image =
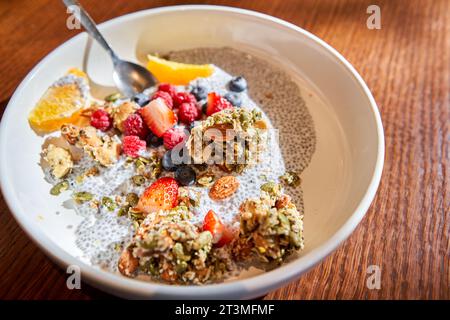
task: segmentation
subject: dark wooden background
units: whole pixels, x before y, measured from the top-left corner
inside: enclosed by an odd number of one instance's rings
[[[386,158],[383,176],[378,193],[367,215],[351,237],[333,254],[297,281],[267,295],[267,299],[450,299],[450,293],[450,216],[449,159],[450,25],[450,0],[421,1],[403,0],[293,1],[285,0],[263,1],[231,1],[196,2],[235,6],[259,11],[287,20],[319,36],[341,52],[359,71],[372,91],[381,111],[386,136]],[[34,65],[53,49],[75,34],[65,27],[66,18],[65,9],[59,0],[15,0],[0,2],[0,110],[2,114],[14,90]],[[0,299],[95,299],[112,297],[84,284],[81,290],[68,290],[65,284],[67,275],[48,259],[27,237],[12,217],[4,201],[0,197]],[[80,0],[97,22],[142,9],[166,5],[185,4],[191,1],[140,1]],[[375,3],[381,7],[381,30],[366,29],[367,6]],[[381,269],[381,289],[369,290],[366,286],[368,265],[379,265]]]

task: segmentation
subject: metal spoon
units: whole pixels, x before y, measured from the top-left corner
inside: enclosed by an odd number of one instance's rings
[[[145,68],[138,64],[123,60],[121,60],[115,52],[111,48],[97,28],[95,23],[77,0],[62,0],[68,9],[72,11],[91,37],[97,41],[109,54],[113,62],[114,69],[113,76],[114,81],[119,90],[127,97],[131,97],[147,88],[156,84],[156,81],[153,75]],[[73,6],[77,7],[75,11]]]

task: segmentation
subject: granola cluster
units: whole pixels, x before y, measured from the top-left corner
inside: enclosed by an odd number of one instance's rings
[[[110,166],[118,160],[121,151],[120,146],[120,141],[117,136],[99,135],[96,129],[90,126],[80,128],[80,127],[70,124],[66,124],[61,127],[61,134],[67,141],[69,143],[79,148],[83,149],[86,153],[90,154],[93,158],[95,160],[104,166]]]
[[[156,280],[161,280],[171,283],[191,283],[198,284],[223,278],[224,274],[233,268],[231,263],[221,249],[213,248],[213,237],[209,231],[202,231],[189,221],[190,215],[187,206],[179,206],[171,210],[158,212],[147,216],[140,226],[132,242],[122,254],[118,269],[127,276],[132,276],[138,269]]]
[[[249,110],[242,108],[234,108],[221,111],[212,115],[191,130],[191,134],[187,142],[187,149],[195,164],[216,164],[222,169],[227,172],[235,172],[240,173],[248,166],[256,163],[258,159],[258,155],[264,150],[267,139],[266,133],[267,129],[267,123],[263,120],[260,112],[255,109]]]
[[[269,182],[261,186],[261,194],[260,198],[247,200],[240,206],[240,231],[238,240],[233,249],[236,256],[241,259],[245,259],[252,255],[256,254],[258,258],[264,262],[272,262],[270,261],[282,262],[283,258],[294,250],[302,249],[304,245],[303,240],[303,215],[299,212],[289,196],[282,194],[279,185],[272,182]]]
[[[213,234],[209,231],[202,230],[190,222],[191,214],[188,206],[183,202],[174,209],[149,214],[140,225],[132,242],[123,252],[119,264],[119,270],[126,276],[134,276],[138,270],[149,275],[154,279],[172,283],[190,283],[197,284],[220,280],[228,273],[234,269],[235,265],[230,257],[234,258],[238,261],[251,261],[254,257],[265,263],[281,263],[286,256],[296,250],[303,248],[303,217],[289,197],[281,192],[280,184],[269,182],[261,186],[261,197],[254,199],[248,199],[241,204],[240,211],[240,227],[239,234],[225,249],[214,246]]]
[[[73,163],[72,158],[70,152],[63,148],[55,146],[54,144],[49,144],[47,148],[44,153],[44,157],[45,161],[49,164],[52,174],[55,178],[59,179],[65,176],[70,172],[73,167]]]

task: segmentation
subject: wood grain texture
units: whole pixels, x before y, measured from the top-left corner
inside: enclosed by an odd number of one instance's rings
[[[354,0],[294,1],[281,0],[267,1],[230,1],[208,1],[209,4],[231,5],[263,12],[284,19],[308,30],[325,40],[343,54],[358,70],[372,91],[381,111],[386,136],[386,160],[381,184],[376,197],[367,215],[349,239],[334,253],[298,280],[265,296],[269,299],[450,299],[450,188],[449,184],[450,58],[450,0],[421,1],[415,0],[377,1]],[[58,0],[16,0],[0,2],[0,81],[0,109],[2,114],[11,95],[22,79],[39,60],[75,33],[65,28],[65,9]],[[48,259],[27,237],[12,217],[3,198],[0,198],[0,299],[102,299],[111,297],[83,283],[82,290],[68,290],[65,284],[67,275]],[[185,4],[190,1],[131,1],[81,0],[97,22],[142,9],[166,5]],[[367,7],[371,3],[381,7],[382,30],[366,29]],[[366,286],[368,265],[380,265],[382,273],[380,290],[369,290]]]

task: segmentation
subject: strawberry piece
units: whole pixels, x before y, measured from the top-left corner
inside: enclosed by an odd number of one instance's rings
[[[213,238],[213,243],[215,247],[221,247],[226,245],[232,242],[237,236],[236,232],[232,229],[224,225],[220,218],[215,214],[213,210],[209,210],[204,219],[203,224],[203,228],[202,226],[203,231],[208,231],[212,234]]]
[[[217,247],[222,247],[232,242],[237,236],[236,230],[234,230],[228,227],[225,227],[221,238],[220,239],[215,245]]]
[[[147,214],[158,210],[167,210],[175,207],[178,203],[178,185],[177,181],[173,178],[169,177],[164,177],[157,180],[147,188],[141,196],[137,205],[136,208],[140,211]]]
[[[221,111],[225,109],[233,108],[232,104],[223,97],[219,95],[214,92],[212,92],[208,94],[207,100],[206,115],[209,116],[213,114]]]
[[[213,210],[209,210],[207,214],[205,215],[203,223],[203,231],[208,231],[212,234],[213,238],[213,242],[214,244],[219,243],[224,233],[225,227],[224,225],[219,218],[214,212]]]
[[[167,106],[163,99],[159,98],[153,100],[139,111],[146,124],[149,128],[156,136],[161,137],[165,132],[176,124],[177,120],[175,116],[173,111]]]

